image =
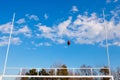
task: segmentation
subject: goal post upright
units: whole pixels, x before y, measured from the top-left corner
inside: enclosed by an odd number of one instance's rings
[[[13,30],[14,24],[15,14],[14,12],[11,24],[10,28],[11,26],[9,37],[9,39],[6,52],[5,57],[4,65],[3,68],[3,72],[2,76],[4,76],[6,71],[6,69],[8,58],[9,52],[11,41]]]
[[[103,8],[103,18],[105,31],[105,36],[106,48],[107,59],[109,70],[109,75],[111,75],[111,71],[110,68],[111,70],[110,65],[110,58],[109,51],[108,38],[108,30],[105,20],[105,13]]]

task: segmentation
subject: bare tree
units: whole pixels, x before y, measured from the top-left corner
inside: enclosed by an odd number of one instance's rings
[[[120,80],[120,67],[117,67],[115,71],[114,69],[112,72],[113,77],[114,75],[114,80]]]
[[[103,67],[105,68],[101,68],[100,71],[102,74],[103,75],[109,75],[109,68],[106,66]],[[110,78],[103,78],[100,80],[110,80]]]

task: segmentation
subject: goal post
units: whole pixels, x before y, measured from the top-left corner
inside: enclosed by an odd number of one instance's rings
[[[100,69],[108,69],[108,68],[7,68],[5,75],[2,75],[2,80],[9,80],[7,79],[12,80],[22,80],[22,78],[44,78],[49,79],[53,78],[57,79],[61,78],[59,79],[63,78],[72,79],[74,78],[77,79],[81,78],[79,79],[83,79],[86,78],[84,79],[96,80],[97,77],[99,80],[103,80],[101,79],[106,78],[110,80],[114,80],[113,76],[108,74],[102,74],[100,71]],[[42,73],[39,72],[43,70],[44,69],[44,73],[45,73],[45,71],[50,74],[40,74]],[[68,73],[67,74],[61,73],[64,71],[67,70]],[[32,70],[33,70],[31,74],[29,73],[31,69]],[[52,69],[52,74],[49,73],[51,71]],[[57,73],[59,72],[60,74]],[[33,74],[34,73],[36,74]]]
[[[106,78],[110,80],[114,80],[113,76],[42,76],[44,75],[40,76],[28,75],[5,75],[1,76],[4,77],[0,80],[22,80],[22,78],[36,78],[47,79],[51,80],[49,79],[65,79],[63,78],[68,79],[84,79],[97,80],[95,79],[103,80],[103,77],[105,79]]]

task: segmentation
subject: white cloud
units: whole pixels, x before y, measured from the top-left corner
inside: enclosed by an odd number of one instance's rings
[[[0,37],[0,46],[4,46],[8,44],[8,39],[9,41],[8,37],[4,36],[2,37]]]
[[[79,17],[73,22],[74,26],[78,26],[74,29],[76,29],[77,36],[75,37],[76,39],[74,40],[78,42],[76,43],[85,44],[91,44],[100,43],[100,44],[105,41],[105,31],[104,24],[102,20],[102,18],[98,18],[93,12],[90,17],[86,16],[79,15]],[[120,23],[119,21],[116,25],[115,21],[116,23],[115,19],[112,19],[116,17],[114,16],[113,16],[110,21],[106,21],[108,20],[104,21],[106,22],[106,26],[108,27],[108,42],[110,39],[111,43],[108,44],[110,45],[114,45],[114,42],[116,42],[116,38],[118,42],[120,39],[120,31],[119,33],[120,27],[119,28],[120,24]],[[77,35],[78,34],[80,35]]]
[[[56,41],[58,42],[56,43],[63,44],[65,43],[65,40],[63,39],[57,39]]]
[[[44,14],[44,18],[47,19],[48,19],[48,15],[46,14]]]
[[[39,30],[41,33],[42,34],[38,34],[37,33],[38,37],[42,38],[46,38],[52,40],[54,42],[56,42],[60,44],[66,43],[65,42],[64,38],[63,40],[62,38],[64,34],[65,36],[70,34],[68,29],[67,29],[71,23],[72,17],[69,17],[68,20],[64,21],[60,23],[56,26],[52,27],[49,27],[45,25],[41,25],[39,26]]]
[[[58,24],[52,26],[42,25],[42,23],[38,23],[40,24],[36,25],[38,29],[39,30],[30,30],[28,26],[26,25],[25,25],[21,28],[17,29],[16,28],[14,32],[16,35],[20,34],[24,34],[24,36],[31,37],[32,35],[32,31],[35,32],[37,38],[41,38],[39,39],[45,38],[47,40],[51,40],[53,43],[58,44],[64,44],[67,39],[69,39],[73,41],[74,43],[81,44],[96,44],[96,43],[100,45],[104,45],[105,41],[105,30],[103,20],[103,18],[99,17],[98,17],[96,13],[92,13],[89,15],[85,15],[90,13],[88,13],[87,11],[87,13],[82,15],[80,14],[78,15],[76,19],[71,17],[71,16],[67,19],[63,21],[58,23]],[[115,45],[120,46],[120,14],[120,10],[118,9],[116,10],[111,11],[112,17],[108,17],[110,18],[109,20],[105,20],[107,28],[108,28],[108,39],[109,45]],[[0,25],[0,32],[4,33],[8,33],[10,30],[10,23],[5,23],[7,24]],[[48,42],[42,42],[38,43],[31,43],[33,44],[37,47],[38,46],[50,46],[52,45]],[[3,45],[7,44],[7,41],[2,41],[1,45]],[[19,39],[14,39],[14,43],[20,41],[20,37]],[[117,20],[117,24],[116,22]]]
[[[106,3],[111,3],[111,0],[106,0]]]
[[[15,37],[11,38],[11,44],[17,45],[21,44],[22,41],[21,41],[19,37]]]
[[[27,14],[26,15],[30,20],[34,19],[32,20],[38,21],[39,19],[39,17],[35,15],[31,15]]]
[[[42,25],[38,26],[39,30],[41,33],[42,34],[36,34],[39,36],[37,37],[44,38],[42,37],[47,38],[53,40],[54,40],[54,39],[56,35],[54,35],[54,29],[50,27],[48,27],[45,25]]]
[[[77,19],[72,23],[75,25],[81,25],[82,23],[81,18],[80,20],[81,16],[82,15],[78,15]]]
[[[25,26],[21,28],[14,32],[16,34],[23,34],[28,37],[29,37],[33,36],[31,35],[31,31],[26,24]]]
[[[105,26],[103,22],[103,18],[99,18],[96,13],[92,13],[91,16],[85,15],[80,15],[80,13],[74,21],[73,22],[72,17],[70,17],[66,20],[62,22],[57,25],[50,27],[49,27],[45,25],[45,26],[43,25],[39,26],[39,31],[42,33],[39,36],[49,39],[56,43],[61,44],[65,43],[65,39],[70,39],[74,41],[74,43],[81,44],[94,44],[98,43],[100,45],[104,43],[105,41]],[[108,42],[109,40],[112,42],[108,44],[111,45],[120,45],[118,44],[120,43],[116,42],[116,38],[118,42],[119,40],[120,42],[120,21],[116,24],[114,19],[112,19],[116,17],[114,15],[109,21],[105,20],[106,24],[106,25],[108,28]]]
[[[111,21],[115,22],[119,22],[120,20],[120,14],[119,16],[120,12],[120,7],[115,8],[117,9],[111,11],[112,17],[111,16]]]
[[[11,27],[11,23],[9,21],[8,23],[0,25],[0,32],[5,33],[10,33]]]
[[[34,45],[37,47],[42,46],[43,46],[43,43],[39,43]]]
[[[115,3],[119,1],[117,0],[106,0],[106,3],[113,3],[114,2]]]
[[[119,46],[120,46],[120,42],[116,41],[117,42],[112,43],[112,45]]]
[[[51,46],[51,44],[47,42],[45,42],[35,43],[34,41],[30,42],[35,46],[37,47],[42,46]]]
[[[26,22],[24,18],[22,18],[17,21],[16,22],[17,24],[21,24]]]
[[[51,46],[51,44],[47,42],[45,42],[44,45],[47,46]]]
[[[75,30],[74,34],[77,35],[72,37],[76,37],[77,44],[78,43],[85,43],[92,44],[96,42],[100,42],[102,38],[101,37],[105,32],[104,31],[104,27],[102,22],[101,24],[101,18],[97,18],[96,14],[94,13],[92,13],[90,17],[84,15],[82,16],[83,15],[78,15],[77,19],[73,22],[73,26],[74,26],[73,30]]]
[[[114,0],[114,2],[118,2],[118,0]]]
[[[72,7],[71,11],[74,12],[78,12],[79,11],[77,7],[78,6],[72,6]]]
[[[65,21],[60,23],[59,25],[58,23],[58,35],[60,36],[65,35],[69,35],[69,32],[67,28],[69,27],[71,23],[72,17],[69,17],[69,19]]]
[[[9,37],[7,36],[3,36],[1,37],[0,38],[0,46],[4,46],[8,45]],[[18,45],[22,42],[19,37],[12,37],[11,40],[11,44]]]
[[[39,30],[45,33],[48,33],[52,31],[52,29],[51,28],[44,25],[42,26],[43,25],[39,26]]]

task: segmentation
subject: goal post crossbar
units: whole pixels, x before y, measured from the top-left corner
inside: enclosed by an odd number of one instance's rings
[[[60,75],[56,76],[50,75],[52,76],[48,75],[50,76],[46,75],[47,76],[43,75],[38,76],[36,75],[2,75],[2,77],[7,77],[5,78],[9,77],[7,78],[11,77],[10,78],[14,77],[12,78],[17,77],[15,78],[20,77],[18,78],[27,77],[32,77],[36,78],[34,77],[39,78],[113,78],[113,76],[66,76],[68,75],[62,76],[58,76]]]
[[[32,78],[30,77],[37,78],[111,78],[109,79],[114,80],[113,76],[108,74],[107,75],[103,74],[99,74],[99,73],[95,75],[94,73],[93,75],[94,70],[96,70],[100,71],[100,69],[110,69],[108,68],[103,68],[105,67],[97,68],[21,68],[13,67],[9,67],[9,69],[8,67],[6,71],[10,70],[11,72],[11,70],[14,71],[14,70],[17,71],[17,69],[19,73],[15,74],[9,74],[1,75],[2,78]],[[68,71],[71,70],[72,72],[73,73],[66,75],[57,75],[57,70],[60,69],[64,69],[62,70],[67,69]],[[54,74],[50,75],[40,75],[39,73],[40,69],[41,71],[42,69],[49,70],[47,71],[52,70],[54,71]],[[28,70],[28,71],[32,69],[36,69],[37,72],[38,70],[37,75],[32,75],[28,74],[30,75],[23,74],[24,70]],[[78,70],[89,70],[90,72],[91,73],[87,75],[85,74],[75,74],[76,72],[75,71]]]
[[[94,68],[88,67],[76,68],[41,68],[29,67],[19,67],[21,68],[17,67],[8,67],[5,69],[110,69],[108,68],[102,67]]]
[[[58,70],[62,70],[67,69],[68,73],[68,76],[72,76],[70,75],[74,76],[78,75],[82,76],[86,75],[89,76],[102,76],[100,75],[104,76],[102,75],[107,76],[112,76],[108,74],[104,74],[100,73],[100,70],[102,69],[106,70],[107,69],[108,71],[109,68],[7,68],[5,76],[6,75],[11,75],[11,73],[15,71],[17,71],[17,72],[12,74],[13,75],[25,75],[25,73],[29,72],[29,70],[35,69],[37,74],[36,76],[37,76],[41,75],[38,73],[43,69],[49,72],[50,71],[52,70],[53,72],[52,76],[57,76],[57,72]],[[88,71],[88,73],[86,74],[83,72],[86,71],[84,72]],[[97,74],[94,73],[97,72]]]

